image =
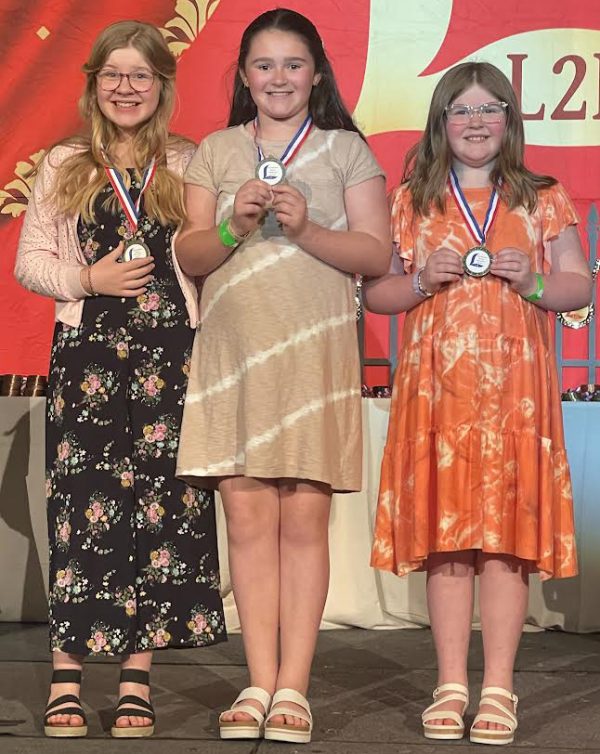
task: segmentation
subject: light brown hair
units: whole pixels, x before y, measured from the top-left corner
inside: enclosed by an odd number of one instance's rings
[[[409,150],[405,158],[403,181],[409,184],[415,214],[426,216],[434,205],[440,212],[444,211],[448,177],[452,163],[452,155],[446,133],[446,107],[455,102],[460,95],[473,85],[477,84],[491,93],[496,100],[507,102],[506,126],[497,160],[490,176],[492,183],[499,191],[502,198],[511,209],[523,205],[531,214],[537,206],[537,194],[539,190],[555,184],[557,180],[550,176],[534,174],[524,166],[524,133],[523,122],[516,96],[509,80],[498,68],[488,62],[466,62],[453,67],[442,76],[433,93],[425,129],[421,140]]]
[[[99,192],[109,183],[103,167],[113,163],[111,155],[117,142],[118,128],[101,113],[96,96],[96,74],[101,70],[110,54],[117,49],[132,47],[140,52],[157,78],[160,88],[159,101],[156,111],[148,121],[140,125],[134,137],[133,150],[136,172],[139,178],[154,154],[157,165],[155,177],[144,195],[144,207],[147,215],[163,224],[182,222],[185,216],[182,191],[183,187],[182,179],[167,168],[167,149],[183,149],[192,142],[169,133],[168,126],[174,106],[176,62],[159,30],[153,25],[133,20],[112,23],[102,31],[94,42],[89,58],[82,68],[87,77],[85,87],[79,102],[80,114],[88,125],[88,133],[63,140],[62,144],[77,147],[77,152],[62,162],[58,169],[54,190],[50,200],[55,202],[59,210],[67,214],[80,214],[87,223],[94,220],[94,204]],[[107,203],[114,212],[119,204],[112,194]],[[130,179],[126,169],[121,171],[128,187]]]

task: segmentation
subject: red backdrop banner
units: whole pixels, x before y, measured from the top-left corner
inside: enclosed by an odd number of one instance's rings
[[[525,11],[518,0],[499,3],[495,0],[348,0],[342,4],[333,0],[295,0],[286,5],[309,16],[321,32],[345,100],[386,171],[390,188],[399,181],[405,150],[418,139],[433,88],[446,68],[466,59],[488,60],[499,66],[512,81],[520,99],[526,121],[528,163],[534,170],[555,175],[565,184],[581,215],[581,235],[591,260],[597,259],[598,212],[600,189],[600,2],[588,0],[570,4],[530,0]],[[81,67],[99,30],[114,21],[129,17],[151,22],[161,28],[178,61],[178,105],[173,128],[196,140],[225,124],[238,45],[243,28],[258,14],[275,6],[272,0],[154,0],[105,0],[97,5],[65,0],[42,1],[0,0],[0,51],[4,74],[0,79],[0,128],[4,148],[0,152],[0,373],[46,374],[53,323],[53,303],[21,289],[12,276],[17,241],[31,186],[26,173],[42,150],[81,128],[76,105],[84,83]],[[593,329],[563,330],[561,357],[591,362],[600,359],[600,326]],[[395,348],[388,319],[368,315],[364,350],[370,358],[388,359]],[[589,365],[566,368],[562,379],[567,385],[588,380]],[[370,369],[370,382],[388,382],[389,367]],[[590,348],[590,332],[597,333]]]

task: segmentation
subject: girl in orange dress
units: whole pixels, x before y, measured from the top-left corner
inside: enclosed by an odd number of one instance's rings
[[[433,704],[422,714],[425,737],[459,740],[465,734],[463,716],[468,704],[467,657],[473,606],[474,575],[478,572],[485,665],[482,696],[469,738],[477,743],[508,744],[515,738],[517,697],[513,693],[513,667],[527,607],[529,573],[536,570],[542,578],[574,576],[577,571],[570,479],[565,449],[549,312],[581,308],[591,300],[591,277],[575,226],[577,218],[571,201],[555,178],[534,174],[523,165],[524,139],[522,117],[509,80],[492,64],[468,62],[450,69],[435,88],[423,137],[407,156],[404,181],[392,196],[392,226],[396,252],[389,274],[365,284],[367,308],[379,313],[407,312],[402,346],[394,382],[391,414],[382,471],[371,565],[400,574],[426,569],[428,606],[438,663],[438,681]]]

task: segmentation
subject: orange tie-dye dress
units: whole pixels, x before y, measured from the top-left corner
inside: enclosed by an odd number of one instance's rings
[[[577,572],[571,485],[564,441],[550,314],[516,294],[507,283],[491,274],[483,278],[464,277],[458,282],[450,284],[406,313],[403,341],[395,374],[390,419],[382,469],[371,565],[402,575],[423,568],[429,553],[475,549],[490,553],[510,554],[528,561],[542,578],[574,576]],[[502,201],[486,243],[492,254],[509,245],[527,253],[536,272],[550,271],[550,240],[578,220],[574,208],[561,185],[540,191],[537,209],[530,215],[523,209],[509,211]],[[393,238],[407,274],[425,265],[428,255],[442,246],[462,254],[475,244],[452,197],[448,193],[445,215],[434,210],[429,217],[413,219],[409,190],[404,185],[394,192],[392,207]],[[481,227],[488,204],[490,189],[464,189],[465,195]]]

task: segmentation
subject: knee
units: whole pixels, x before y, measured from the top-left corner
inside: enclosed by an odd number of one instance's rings
[[[328,542],[328,519],[323,516],[302,516],[287,516],[282,519],[281,525],[280,536],[282,544],[292,547],[301,548],[320,546]]]
[[[278,521],[272,510],[265,506],[255,506],[250,504],[229,506],[225,509],[228,542],[230,546],[245,545],[271,538],[276,538],[278,531]]]

